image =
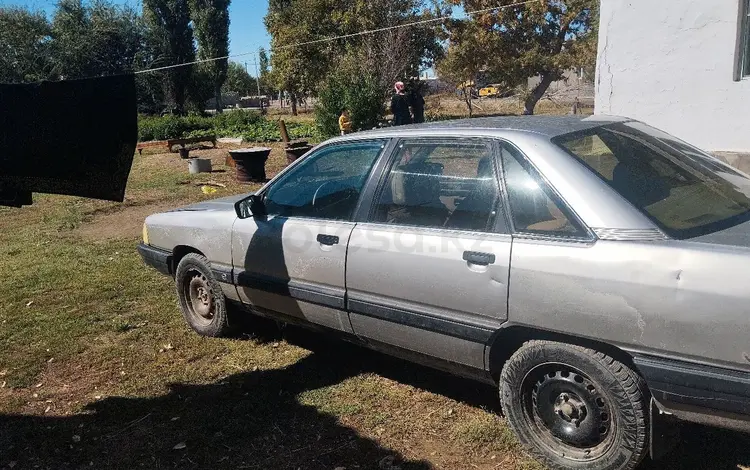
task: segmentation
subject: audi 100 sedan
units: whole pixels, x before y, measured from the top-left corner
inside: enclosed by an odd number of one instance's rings
[[[145,262],[173,278],[184,318],[199,335],[229,335],[242,311],[335,332],[351,341],[498,386],[503,412],[516,436],[539,461],[554,469],[634,469],[650,450],[657,453],[664,423],[676,418],[746,430],[750,412],[750,177],[678,139],[639,122],[614,117],[526,117],[463,120],[358,133],[326,141],[276,176],[258,192],[210,201],[147,217],[139,250]]]

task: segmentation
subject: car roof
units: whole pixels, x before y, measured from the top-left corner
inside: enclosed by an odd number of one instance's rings
[[[502,131],[517,131],[533,133],[551,138],[564,134],[581,131],[601,126],[610,123],[627,121],[629,119],[617,116],[597,115],[584,117],[575,115],[563,116],[533,116],[510,116],[484,117],[430,122],[421,124],[384,128],[350,134],[352,137],[385,136],[404,134],[417,134],[434,135],[447,134],[453,131],[481,130],[489,134],[502,134]]]

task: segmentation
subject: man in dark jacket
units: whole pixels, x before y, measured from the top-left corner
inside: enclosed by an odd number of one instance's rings
[[[412,82],[411,90],[409,98],[410,103],[413,116],[413,123],[423,123],[425,119],[424,114],[425,101],[419,90],[419,82]]]
[[[394,88],[395,92],[391,101],[391,111],[393,115],[393,124],[396,126],[411,124],[412,120],[409,108],[409,102],[408,98],[404,93],[404,83],[400,81],[395,83]]]

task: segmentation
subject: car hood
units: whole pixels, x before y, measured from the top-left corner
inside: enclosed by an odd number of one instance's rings
[[[748,221],[723,230],[691,239],[691,241],[714,244],[745,247],[750,247],[750,221]]]
[[[250,194],[240,194],[236,195],[221,198],[209,200],[176,209],[170,212],[193,211],[234,211],[234,204],[238,201],[247,197]]]

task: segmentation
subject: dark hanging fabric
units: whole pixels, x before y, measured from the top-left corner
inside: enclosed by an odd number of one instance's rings
[[[134,154],[137,138],[137,115],[135,82],[133,74],[100,78],[27,84],[0,84],[0,205],[16,206],[30,204],[31,192],[62,194],[117,201],[122,201]]]

